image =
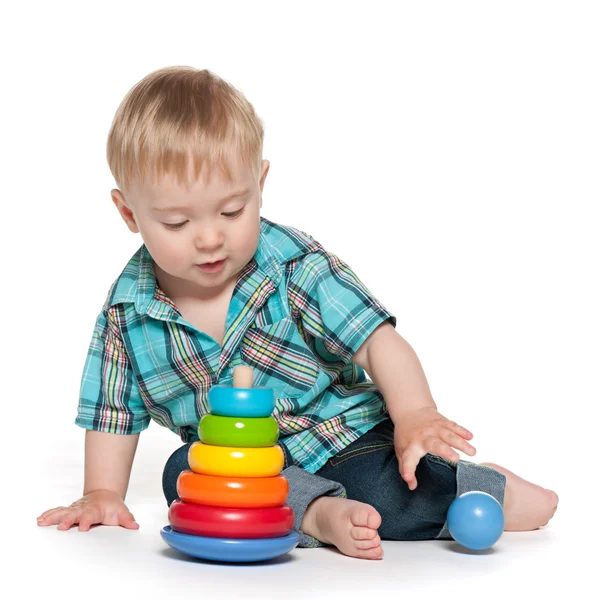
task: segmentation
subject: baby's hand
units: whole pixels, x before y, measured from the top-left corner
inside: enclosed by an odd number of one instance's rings
[[[37,520],[38,526],[46,526],[58,524],[57,530],[67,530],[74,524],[79,523],[79,531],[88,531],[92,525],[97,524],[119,526],[129,529],[138,529],[139,527],[132,514],[128,509],[120,496],[115,492],[107,490],[98,490],[87,494],[68,507],[59,507],[44,512]]]
[[[434,454],[452,461],[457,461],[461,458],[452,448],[459,449],[472,457],[476,452],[475,448],[464,440],[472,439],[473,434],[466,429],[449,420],[432,407],[425,407],[404,414],[395,425],[394,442],[401,475],[411,491],[417,487],[415,472],[420,459],[428,453]]]

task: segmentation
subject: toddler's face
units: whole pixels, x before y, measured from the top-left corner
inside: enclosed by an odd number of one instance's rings
[[[112,190],[113,200],[131,231],[140,233],[147,248],[155,263],[155,269],[160,285],[166,293],[204,296],[216,294],[235,278],[252,258],[258,246],[260,230],[260,208],[262,204],[262,191],[270,163],[264,159],[258,182],[252,171],[236,161],[231,164],[233,180],[230,184],[215,168],[209,181],[204,167],[199,178],[188,187],[178,184],[175,175],[166,176],[153,185],[135,183],[125,196],[118,190]]]

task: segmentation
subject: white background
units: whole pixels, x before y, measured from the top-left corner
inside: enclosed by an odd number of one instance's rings
[[[403,593],[493,597],[578,589],[589,581],[598,515],[597,417],[599,348],[598,223],[600,141],[600,8],[596,2],[511,1],[497,2],[195,2],[12,3],[2,15],[2,171],[3,457],[4,577],[0,583],[13,599],[50,591],[53,597],[220,597],[400,597]],[[560,508],[550,526],[538,532],[505,535],[488,555],[470,555],[445,542],[384,542],[385,559],[377,563],[349,559],[329,550],[298,550],[271,565],[230,567],[193,561],[168,549],[158,534],[168,517],[160,486],[161,467],[180,440],[154,423],[141,437],[127,502],[141,526],[136,533],[103,526],[85,534],[37,528],[35,519],[43,510],[77,500],[83,488],[83,432],[74,423],[81,372],[94,321],[109,287],[142,240],[128,231],[109,198],[114,183],[105,160],[106,137],[115,111],[125,93],[147,73],[170,64],[208,68],[239,88],[251,100],[266,127],[264,156],[272,163],[263,194],[264,217],[308,232],[347,262],[398,319],[398,329],[418,353],[440,411],[474,431],[479,461],[493,460],[560,494]]]

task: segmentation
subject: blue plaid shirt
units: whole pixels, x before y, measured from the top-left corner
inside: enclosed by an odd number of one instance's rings
[[[173,302],[158,287],[151,256],[143,244],[113,284],[96,322],[82,377],[78,412],[75,423],[83,428],[119,434],[135,434],[147,428],[151,420],[176,432],[184,442],[197,439],[198,420],[208,412],[207,391],[215,384],[231,384],[233,368],[244,363],[254,370],[254,385],[273,388],[277,399],[274,414],[280,429],[280,440],[286,445],[297,465],[315,473],[326,461],[386,417],[387,412],[382,395],[350,359],[376,327],[386,320],[395,325],[397,320],[372,296],[350,268],[308,235],[290,227],[279,225],[262,218],[259,244],[254,257],[241,272],[230,303],[222,346],[184,319]]]

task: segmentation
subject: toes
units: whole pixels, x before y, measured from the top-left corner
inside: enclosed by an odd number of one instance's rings
[[[381,546],[381,540],[378,534],[375,539],[355,540],[354,544],[357,550],[369,550],[373,549],[374,550]]]
[[[359,550],[356,555],[357,559],[358,558],[373,560],[378,560],[382,559],[383,555],[383,549],[380,545],[379,547],[363,550]]]
[[[551,492],[550,500],[551,502],[551,518],[556,513],[558,506],[559,499],[556,493],[552,491]]]
[[[377,535],[377,530],[366,527],[359,527],[355,526],[351,528],[350,533],[351,537],[356,540],[373,540]]]
[[[374,529],[378,529],[381,524],[381,517],[377,511],[372,507],[367,505],[363,505],[354,510],[351,516],[351,522],[353,526]]]
[[[556,493],[554,491],[550,490],[546,490],[547,492],[547,498],[549,506],[552,509],[556,509],[556,508],[558,504],[558,497]]]
[[[377,512],[374,508],[373,511],[369,514],[367,523],[367,527],[369,527],[373,529],[377,529],[380,527],[382,519],[378,512]]]
[[[355,508],[351,515],[351,523],[356,527],[367,527],[369,516],[370,511],[368,506],[364,505]]]
[[[540,527],[545,527],[549,522],[557,511],[558,501],[558,497],[556,493],[551,490],[546,490],[546,502],[547,502],[545,510],[544,509],[542,520],[546,521]]]

